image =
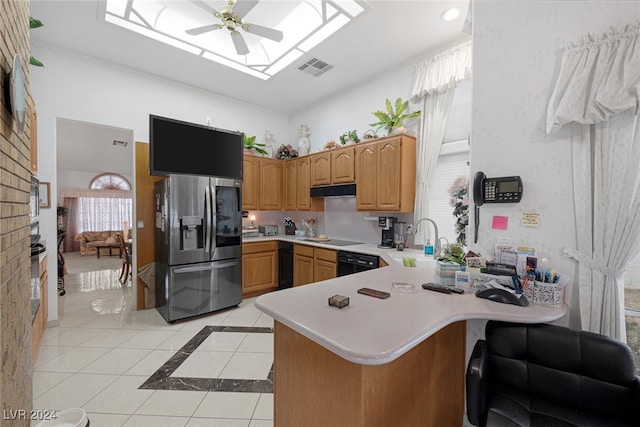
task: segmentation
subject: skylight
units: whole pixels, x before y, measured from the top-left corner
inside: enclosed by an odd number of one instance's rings
[[[235,0],[106,0],[105,21],[164,43],[261,79],[267,80],[330,36],[365,10],[356,0],[307,0],[303,1]],[[243,24],[249,23],[248,29],[224,21],[213,11],[222,12],[226,10],[237,11],[241,16]],[[259,27],[265,27],[282,33],[282,40],[278,41],[257,34]],[[237,36],[244,41],[249,53],[241,55],[237,43]],[[190,35],[186,31],[209,26],[198,35]]]

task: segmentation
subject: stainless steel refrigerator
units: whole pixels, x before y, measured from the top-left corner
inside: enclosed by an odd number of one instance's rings
[[[155,250],[156,254],[155,285],[156,308],[168,322],[211,312],[236,305],[242,301],[241,234],[241,180],[185,175],[170,175],[155,184]]]

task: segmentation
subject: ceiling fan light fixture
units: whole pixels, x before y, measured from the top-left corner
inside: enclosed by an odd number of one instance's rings
[[[233,69],[266,80],[288,66],[299,61],[302,56],[343,26],[369,8],[360,0],[307,0],[299,2],[260,0],[190,0],[186,1],[146,0],[105,0],[104,20],[111,23]],[[238,51],[239,43],[245,44],[250,52]],[[268,26],[253,23],[254,19],[264,23]],[[228,32],[219,32],[226,28]],[[240,35],[231,35],[235,31]]]

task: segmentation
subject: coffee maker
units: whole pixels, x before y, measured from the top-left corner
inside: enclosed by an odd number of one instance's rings
[[[378,217],[378,224],[381,229],[382,227],[382,232],[381,243],[377,246],[380,248],[396,248],[394,237],[394,226],[397,221],[397,217],[386,216]]]

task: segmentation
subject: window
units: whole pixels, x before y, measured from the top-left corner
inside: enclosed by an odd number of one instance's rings
[[[458,234],[455,229],[456,217],[453,216],[453,208],[450,204],[450,196],[448,191],[456,179],[461,176],[469,177],[469,147],[467,141],[460,141],[443,144],[436,168],[431,179],[432,183],[432,193],[429,202],[429,216],[437,223],[439,230],[439,237],[444,237],[451,243],[455,243],[457,239]]]
[[[127,180],[123,177],[119,175],[111,173],[99,175],[92,180],[89,187],[90,189],[105,190],[131,190],[131,186]]]
[[[107,198],[97,197],[80,197],[78,200],[78,211],[80,222],[80,230],[85,231],[108,231],[123,230],[124,220],[131,224],[132,212],[132,198],[117,198],[111,197]]]
[[[472,84],[470,80],[460,82],[457,86],[447,122],[447,127],[437,165],[432,177],[432,193],[429,202],[429,217],[435,221],[439,229],[439,236],[444,237],[451,243],[455,243],[457,238],[455,227],[456,219],[453,215],[453,207],[449,204],[450,196],[448,191],[458,177],[463,176],[468,178],[470,171],[468,163],[469,159],[469,149],[468,138],[470,134],[471,114],[471,94]]]
[[[90,185],[90,192],[79,195],[77,203],[79,229],[83,231],[109,231],[122,230],[124,222],[131,223],[133,206],[131,194],[131,186],[126,178],[112,173],[105,173],[92,178]]]

